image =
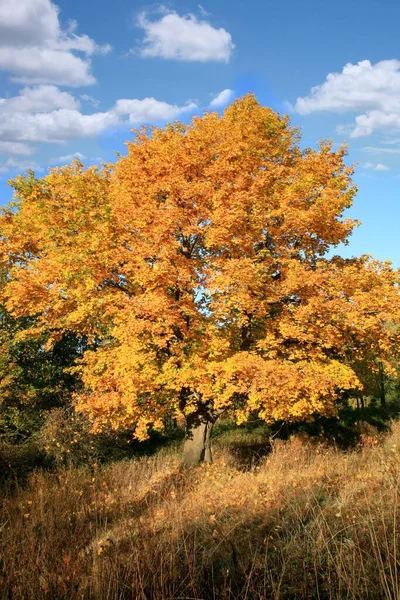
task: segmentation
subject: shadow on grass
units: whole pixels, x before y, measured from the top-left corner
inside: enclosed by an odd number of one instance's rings
[[[238,426],[233,420],[224,420],[216,424],[214,429],[212,441],[214,450],[222,449],[227,450],[234,458],[239,468],[248,469],[258,464],[271,451],[271,442],[272,428],[260,419],[255,419]]]
[[[6,486],[10,489],[25,484],[30,473],[36,469],[51,470],[54,466],[54,461],[42,450],[34,442],[26,441],[21,444],[10,444],[3,440],[0,444],[0,489]]]

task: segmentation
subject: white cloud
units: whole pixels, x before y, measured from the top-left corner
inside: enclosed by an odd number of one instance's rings
[[[400,138],[398,137],[388,137],[390,138],[385,138],[380,141],[384,144],[389,145],[396,145],[400,144]]]
[[[0,99],[0,114],[5,112],[12,113],[19,112],[23,113],[28,112],[48,112],[55,109],[62,108],[74,109],[79,107],[79,102],[69,93],[61,91],[56,87],[52,85],[42,85],[35,87],[27,87],[21,90],[18,96],[7,99]]]
[[[369,60],[364,60],[355,65],[349,63],[343,68],[342,73],[329,73],[324,84],[313,87],[309,96],[296,99],[295,110],[301,114],[308,114],[318,111],[324,111],[343,112],[351,110],[357,111],[361,110],[376,109],[388,112],[397,106],[400,93],[400,61],[394,60],[385,60],[372,65]]]
[[[387,165],[380,163],[365,162],[363,166],[364,168],[369,169],[376,171],[389,171],[390,169]]]
[[[86,94],[81,94],[80,97],[81,100],[90,104],[94,107],[96,107],[100,105],[100,101],[96,98],[90,95]]]
[[[34,152],[34,148],[24,143],[18,142],[0,141],[0,154],[5,154],[30,155]]]
[[[200,4],[198,4],[198,10],[200,14],[204,17],[206,17],[210,16],[210,13],[206,11],[202,5]]]
[[[29,169],[36,171],[44,171],[44,168],[35,161],[31,160],[18,160],[13,158],[9,158],[3,162],[0,162],[0,175],[18,173],[24,172]],[[49,165],[60,166],[66,164],[70,164],[73,159],[77,159],[90,165],[103,163],[105,161],[100,157],[88,157],[79,152],[74,152],[76,153],[51,158],[48,162]]]
[[[363,113],[357,115],[350,133],[350,137],[360,137],[369,135],[378,130],[387,131],[400,130],[400,61],[394,59],[380,61],[374,65],[368,60],[361,61],[355,65],[348,63],[343,69],[341,73],[330,73],[323,84],[313,87],[308,96],[298,98],[294,107],[297,112],[304,115],[319,111],[328,111],[342,113],[350,111]]]
[[[50,165],[59,166],[66,164],[70,164],[72,160],[75,159],[90,165],[98,164],[106,162],[102,157],[89,157],[79,152],[75,152],[75,153],[51,158],[48,162]]]
[[[181,106],[150,98],[138,99],[119,99],[114,106],[107,111],[84,114],[79,110],[79,103],[71,94],[61,91],[54,86],[39,86],[22,89],[19,95],[11,98],[0,100],[0,148],[15,153],[27,154],[31,152],[28,144],[35,142],[63,142],[98,136],[109,127],[118,126],[124,126],[128,127],[133,124],[161,122],[173,120],[198,108],[195,103],[187,103]]]
[[[89,57],[96,53],[107,53],[111,49],[109,45],[99,45],[87,35],[78,35],[74,33],[76,22],[70,22],[70,27],[63,31],[59,22],[57,6],[48,0],[0,0],[0,69],[10,72],[14,80],[30,84],[49,83],[74,86],[89,85],[94,83],[95,79],[91,73],[91,65]],[[74,52],[84,53],[84,58],[77,56]]]
[[[400,148],[390,148],[378,147],[368,146],[363,148],[363,152],[364,151],[371,153],[380,154],[380,153],[391,154],[400,154]]]
[[[219,108],[227,105],[231,100],[233,96],[233,90],[230,89],[226,89],[222,91],[210,102],[209,107],[212,108]]]
[[[81,153],[79,152],[75,152],[75,153],[51,158],[48,163],[53,165],[60,164],[69,163],[74,159],[76,159],[82,161],[86,159],[87,157]]]
[[[339,135],[350,136],[354,128],[354,125],[352,124],[340,124],[336,126],[336,131]]]
[[[355,119],[356,126],[351,133],[351,137],[362,137],[370,135],[376,130],[381,131],[396,131],[400,130],[400,105],[397,114],[392,112],[390,113],[384,113],[383,111],[373,110],[358,116]]]
[[[7,115],[7,119],[0,119],[0,139],[27,142],[60,142],[96,136],[110,126],[117,124],[119,120],[117,115],[113,111],[101,112],[88,115],[82,114],[78,110],[64,108],[45,113],[15,113]]]
[[[166,121],[177,118],[185,112],[189,112],[196,109],[197,105],[193,103],[186,104],[182,106],[174,105],[163,101],[159,101],[153,98],[146,98],[142,100],[134,99],[118,99],[113,110],[119,115],[128,115],[129,121],[132,124],[145,123],[157,121]]]
[[[231,34],[222,28],[217,29],[204,20],[200,20],[195,16],[190,14],[182,16],[173,11],[167,11],[163,9],[164,14],[157,20],[152,21],[147,18],[146,12],[142,12],[138,18],[137,25],[146,32],[140,51],[141,57],[160,57],[166,59],[172,59],[184,61],[195,61],[206,62],[210,61],[229,62],[234,46]]]
[[[18,82],[34,84],[51,82],[59,85],[82,86],[91,85],[95,83],[95,78],[90,72],[90,61],[81,59],[70,52],[67,52],[44,48],[0,48],[0,69],[16,74],[12,79]]]
[[[42,170],[40,166],[36,162],[32,161],[24,161],[16,160],[12,158],[8,158],[5,162],[0,162],[0,174],[12,172],[20,172],[25,171],[29,169],[36,170]]]
[[[44,42],[55,41],[59,38],[61,33],[58,16],[58,8],[48,0],[22,0],[15,2],[8,0],[1,0],[0,7],[0,27],[1,35],[0,37],[2,45],[25,46],[34,46]]]

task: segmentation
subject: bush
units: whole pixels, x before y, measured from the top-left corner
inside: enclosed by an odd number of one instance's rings
[[[50,411],[40,432],[39,439],[43,450],[54,459],[55,464],[60,467],[65,466],[76,466],[84,464],[92,464],[98,462],[103,457],[104,451],[101,444],[104,440],[104,436],[100,436],[91,432],[91,425],[88,418],[75,412],[72,408],[57,408]]]
[[[39,445],[55,463],[59,467],[65,466],[94,465],[140,456],[153,454],[163,446],[173,446],[182,439],[183,432],[180,428],[167,429],[165,433],[152,432],[149,439],[144,442],[136,441],[131,430],[115,431],[110,427],[104,428],[98,433],[91,432],[92,424],[86,416],[75,412],[73,408],[57,408],[49,412],[39,436]]]

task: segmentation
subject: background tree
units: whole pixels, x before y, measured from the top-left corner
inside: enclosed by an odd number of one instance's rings
[[[212,112],[186,126],[178,122],[163,129],[142,129],[128,146],[128,154],[111,167],[84,169],[79,162],[53,172],[28,186],[22,178],[16,180],[16,207],[4,213],[1,226],[3,256],[10,274],[4,293],[7,309],[15,315],[38,315],[36,331],[49,326],[54,333],[72,332],[100,342],[95,350],[85,352],[79,369],[86,389],[76,396],[77,408],[88,413],[97,425],[111,422],[115,428],[135,425],[135,435],[142,440],[151,428],[161,428],[166,415],[182,413],[186,416],[185,465],[211,459],[210,436],[214,422],[223,411],[232,411],[239,422],[255,411],[265,420],[310,418],[316,413],[333,414],[337,396],[360,385],[350,362],[367,349],[366,357],[379,355],[386,370],[392,367],[387,357],[398,347],[398,331],[381,324],[399,322],[398,272],[367,257],[357,259],[327,258],[328,249],[346,241],[356,223],[343,217],[343,211],[350,206],[356,190],[351,181],[352,169],[344,164],[345,148],[334,151],[331,143],[322,142],[318,150],[300,150],[298,130],[290,126],[288,119],[260,105],[251,94],[227,107],[222,117]]]
[[[85,349],[85,341],[70,333],[65,333],[48,348],[49,331],[45,331],[38,335],[31,333],[35,323],[35,317],[14,317],[8,313],[4,306],[0,305],[0,437],[3,433],[9,441],[20,441],[38,432],[49,410],[70,404],[73,392],[79,388],[80,383],[78,374],[71,373],[69,369]],[[0,283],[4,285],[5,278]]]
[[[37,332],[38,319],[36,315],[20,313],[18,317],[13,315],[0,303],[0,436],[4,435],[7,441],[17,442],[28,438],[39,431],[49,411],[54,408],[70,405],[73,392],[78,390],[80,384],[79,375],[71,373],[70,369],[77,358],[81,356],[86,348],[86,341],[67,331],[61,333],[58,328],[55,342],[48,328],[43,326],[43,319]],[[17,179],[15,184],[20,193],[29,194],[36,182],[33,172],[28,172],[26,177]],[[5,264],[0,266],[0,291],[4,288],[10,278]]]

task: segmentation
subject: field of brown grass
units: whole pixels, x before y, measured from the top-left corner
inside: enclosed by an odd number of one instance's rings
[[[399,552],[400,423],[393,423],[391,433],[382,436],[367,429],[358,448],[347,453],[303,436],[294,436],[287,442],[275,441],[268,456],[249,466],[241,463],[235,450],[243,441],[241,431],[216,439],[215,462],[186,472],[180,471],[178,450],[161,451],[153,457],[121,462],[106,467],[59,470],[55,473],[34,472],[24,487],[11,489],[3,494],[0,510],[0,598],[16,600],[67,600],[81,599],[112,600],[182,600],[375,599],[396,600],[400,599]]]

